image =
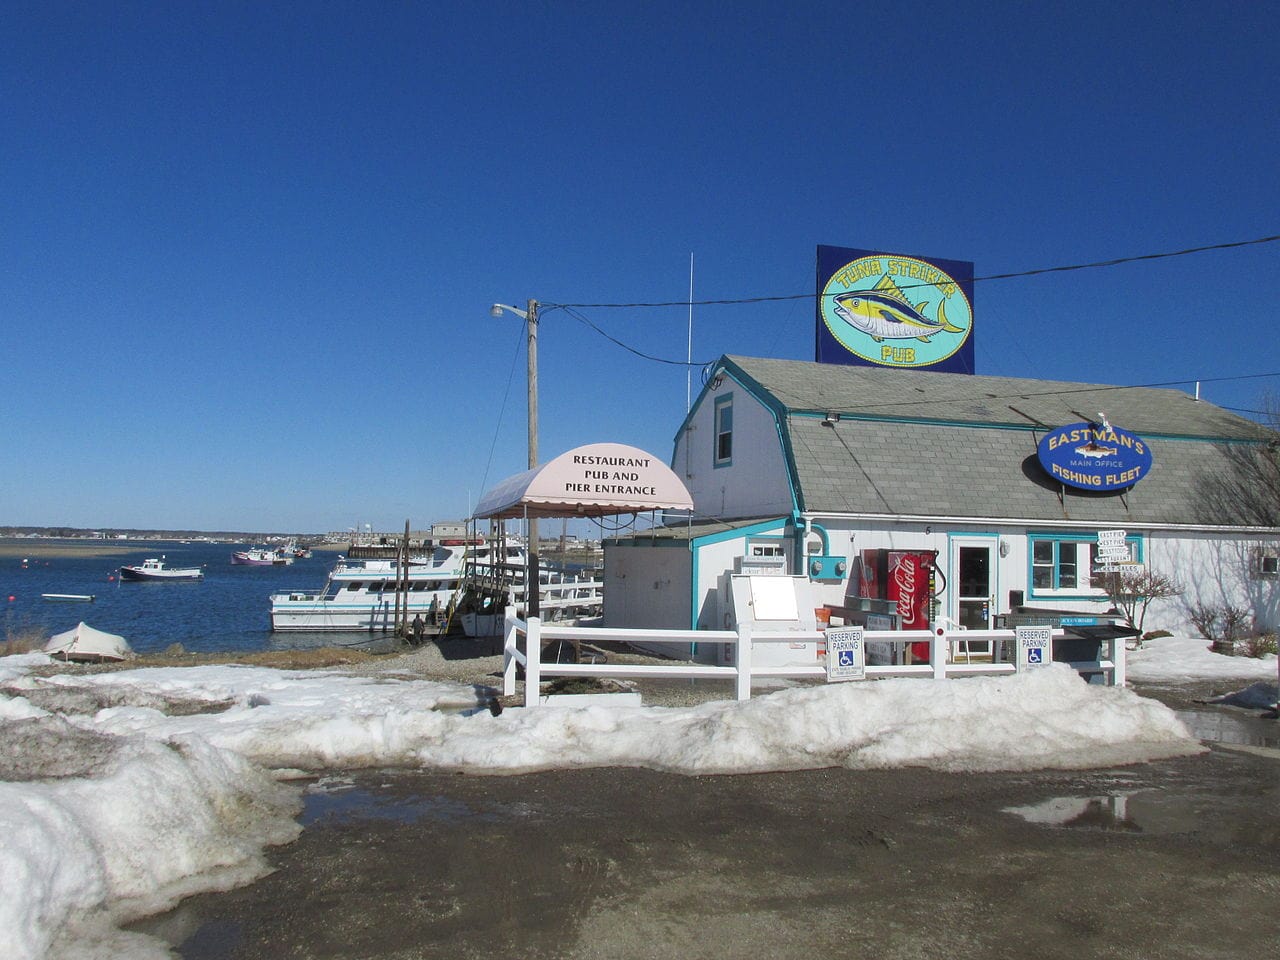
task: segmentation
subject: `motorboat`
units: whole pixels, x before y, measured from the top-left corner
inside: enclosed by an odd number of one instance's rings
[[[121,566],[119,573],[122,581],[186,581],[203,580],[204,574],[202,567],[171,567],[166,564],[165,557],[159,558],[147,558],[141,565]]]
[[[236,551],[231,554],[231,564],[236,565],[267,566],[282,566],[292,564],[295,558],[292,552],[281,549],[262,546],[250,548],[243,551]]]
[[[272,631],[347,631],[392,632],[396,629],[397,602],[407,625],[421,618],[421,629],[409,628],[423,635],[440,635],[457,623],[468,637],[492,635],[500,630],[502,613],[509,604],[523,609],[528,552],[523,540],[505,537],[491,543],[482,537],[454,537],[424,541],[417,553],[410,555],[403,575],[399,559],[384,557],[341,558],[320,590],[271,594],[270,601]],[[600,578],[567,576],[539,567],[541,607],[547,617],[598,615],[602,606]]]
[[[421,616],[424,634],[443,633],[461,589],[471,552],[488,549],[474,540],[459,539],[425,544],[423,552],[410,556],[403,572],[398,558],[341,558],[319,590],[274,593],[270,598],[272,631],[345,631],[392,632],[396,626],[397,599],[409,623]]]
[[[66,594],[54,593],[41,593],[42,600],[54,602],[94,602],[95,595]]]

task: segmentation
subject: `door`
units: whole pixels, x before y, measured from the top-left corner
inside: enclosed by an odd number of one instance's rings
[[[952,585],[952,617],[959,625],[968,629],[988,629],[992,627],[992,617],[996,608],[996,538],[958,538],[952,541],[951,555]]]

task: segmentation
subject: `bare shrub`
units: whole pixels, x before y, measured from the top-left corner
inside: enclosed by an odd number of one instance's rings
[[[1238,652],[1247,657],[1261,658],[1269,654],[1277,654],[1277,635],[1273,633],[1254,632],[1242,639],[1237,648]]]
[[[1134,566],[1111,572],[1103,573],[1100,578],[1100,584],[1115,607],[1124,618],[1127,625],[1141,635],[1143,622],[1150,606],[1155,600],[1176,597],[1182,593],[1181,587],[1169,576],[1152,571],[1144,567]]]
[[[1189,609],[1188,618],[1203,639],[1212,641],[1217,639],[1217,628],[1221,615],[1220,608],[1206,604],[1197,604]]]
[[[47,632],[44,628],[32,626],[11,626],[6,629],[4,648],[4,656],[30,652],[43,649],[49,638]]]

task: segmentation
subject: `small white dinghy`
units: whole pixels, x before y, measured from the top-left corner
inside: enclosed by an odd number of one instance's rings
[[[43,652],[57,659],[80,662],[122,661],[134,658],[136,654],[123,637],[98,630],[81,621],[77,627],[54,636],[44,645]]]

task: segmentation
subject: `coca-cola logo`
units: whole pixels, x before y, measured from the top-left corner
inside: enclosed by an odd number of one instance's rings
[[[911,622],[915,619],[917,579],[916,564],[908,558],[903,558],[897,565],[893,573],[894,581],[898,588],[898,598],[897,602],[898,614],[904,624]]]

